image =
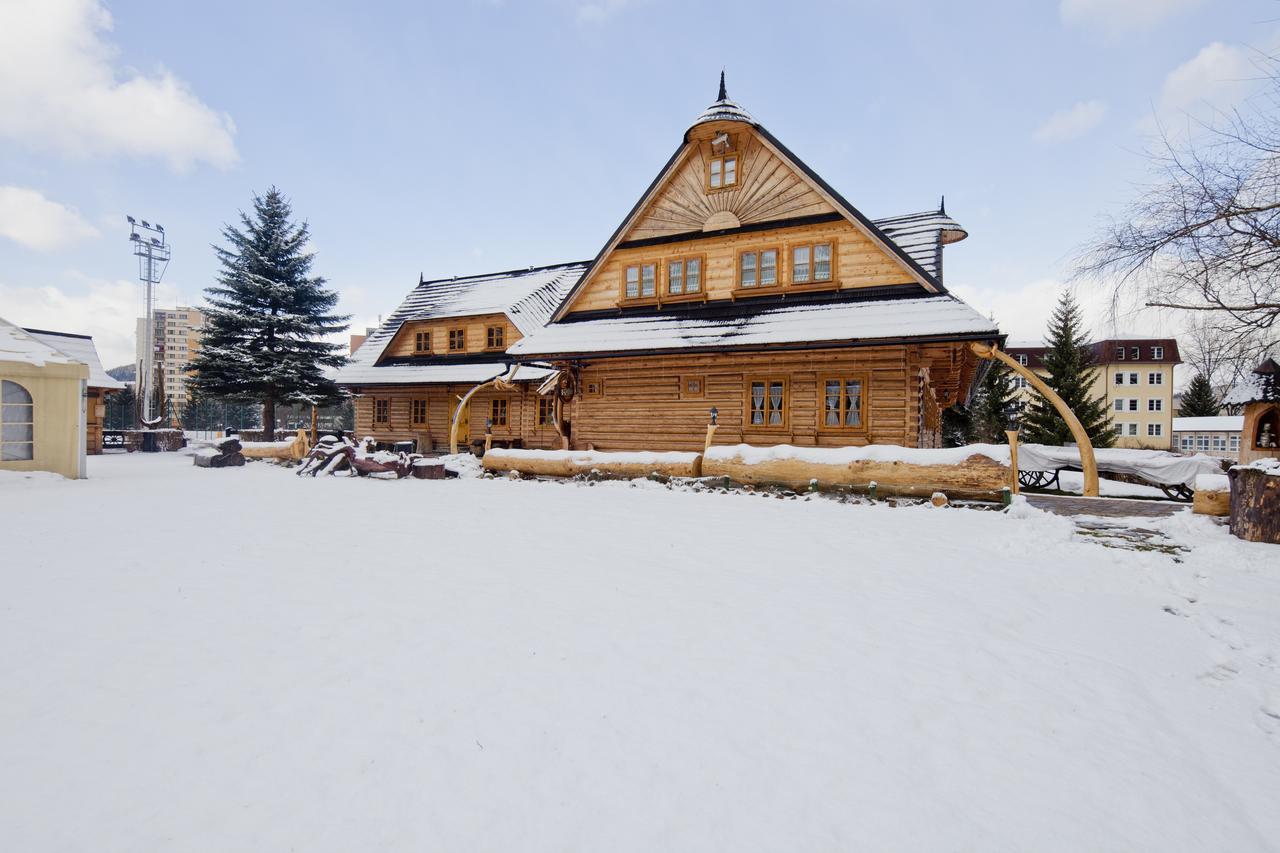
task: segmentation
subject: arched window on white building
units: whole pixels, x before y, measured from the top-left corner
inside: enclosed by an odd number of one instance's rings
[[[15,382],[4,380],[0,382],[0,461],[28,461],[34,459],[34,411],[33,400],[26,388]]]

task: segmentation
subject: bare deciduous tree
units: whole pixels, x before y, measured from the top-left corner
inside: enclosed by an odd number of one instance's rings
[[[1222,115],[1217,123],[1199,125],[1198,132],[1179,143],[1163,132],[1159,149],[1152,153],[1154,180],[1122,214],[1109,222],[1095,242],[1084,250],[1078,264],[1079,274],[1114,281],[1114,299],[1135,298],[1151,307],[1205,313],[1203,327],[1217,337],[1218,348],[1248,358],[1275,345],[1280,327],[1280,62],[1266,57],[1259,64],[1268,81],[1268,89],[1252,107]]]

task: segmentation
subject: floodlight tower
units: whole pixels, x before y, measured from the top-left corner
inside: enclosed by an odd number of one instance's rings
[[[133,253],[139,260],[139,276],[144,288],[144,310],[145,316],[143,357],[138,369],[137,381],[141,400],[140,418],[144,427],[151,427],[159,423],[161,417],[155,416],[152,385],[156,344],[154,340],[154,311],[155,287],[160,281],[167,267],[171,254],[163,226],[126,216],[131,227],[130,240],[133,246]]]

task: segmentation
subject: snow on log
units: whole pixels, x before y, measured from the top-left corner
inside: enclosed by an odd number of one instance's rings
[[[684,477],[701,476],[701,454],[689,452],[617,452],[511,449],[491,448],[484,456],[482,463],[485,470],[497,472],[517,471],[521,474],[552,476],[572,476],[597,470],[609,474],[625,477],[644,477],[654,473],[667,476]]]
[[[1248,541],[1280,544],[1280,459],[1261,459],[1249,465],[1236,465],[1228,471],[1231,487],[1230,514],[1230,530],[1233,535]]]
[[[239,467],[245,465],[245,459],[241,451],[241,443],[233,437],[217,441],[213,446],[201,449],[194,454],[193,459],[195,467],[210,468]]]
[[[1224,474],[1203,474],[1196,477],[1193,502],[1193,513],[1217,516],[1228,516],[1230,511],[1230,484],[1228,476]]]
[[[784,485],[797,489],[809,488],[814,481],[821,487],[846,486],[865,489],[875,482],[878,493],[930,497],[938,491],[957,497],[993,498],[1011,483],[1008,447],[1000,445],[972,445],[958,448],[932,449],[907,448],[891,445],[871,445],[863,447],[820,448],[783,445],[760,447],[745,445],[711,447],[706,453],[702,467],[703,476],[723,476],[740,483]]]

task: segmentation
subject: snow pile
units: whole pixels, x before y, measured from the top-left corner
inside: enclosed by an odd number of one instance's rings
[[[1007,467],[1011,463],[1008,445],[976,444],[953,448],[907,448],[895,445],[875,444],[859,447],[799,447],[791,445],[760,446],[744,444],[711,447],[705,454],[705,460],[754,464],[776,461],[789,460],[828,465],[845,465],[857,462],[898,462],[916,465],[958,465],[975,455],[984,456]]]
[[[1247,464],[1232,466],[1236,469],[1258,470],[1270,473],[1280,474],[1280,458],[1272,457],[1262,457]]]
[[[1280,835],[1280,578],[1275,547],[1238,541],[1203,516],[1149,520],[1186,550],[1177,555],[1099,547],[1064,520],[1015,503],[1007,513],[844,504],[813,498],[470,478],[395,490],[360,479],[300,479],[275,466],[247,466],[234,478],[208,478],[173,453],[90,457],[88,480],[0,489],[4,618],[0,619],[0,754],[7,783],[0,801],[0,845],[6,850],[573,850],[1248,851],[1272,849]],[[147,507],[146,549],[98,546],[120,538],[119,507]],[[228,532],[193,547],[193,506],[217,507]]]
[[[1230,491],[1230,485],[1228,476],[1224,474],[1206,474],[1197,476],[1195,483],[1195,491],[1202,492],[1226,492]]]

